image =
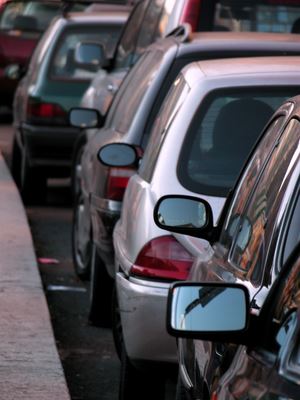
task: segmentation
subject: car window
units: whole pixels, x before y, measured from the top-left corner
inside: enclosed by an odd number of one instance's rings
[[[120,40],[117,47],[116,51],[114,68],[125,68],[130,67],[133,63],[133,56],[135,49],[138,36],[144,16],[146,10],[149,3],[149,1],[140,1],[134,8],[127,22]]]
[[[159,50],[156,51],[146,52],[135,66],[134,66],[126,77],[115,97],[109,112],[105,126],[112,128],[121,133],[126,133],[135,117],[146,92],[149,88],[161,64],[161,60],[163,59],[163,52]]]
[[[249,31],[272,32],[291,32],[300,33],[300,4],[297,0],[288,2],[285,0],[271,0],[267,1],[263,0],[250,1],[246,0],[235,1],[230,2],[227,0],[220,0],[216,2],[214,20],[214,29],[224,31]]]
[[[107,56],[110,56],[118,39],[121,27],[113,26],[110,27],[106,26],[101,27],[97,25],[81,25],[81,26],[65,29],[65,30],[60,38],[53,55],[50,66],[50,75],[52,79],[75,79],[73,78],[82,79],[91,79],[98,70],[97,66],[93,66],[84,68],[76,63],[74,58],[76,45],[83,41],[91,41],[101,43],[104,47]]]
[[[61,7],[59,3],[56,4],[44,2],[35,2],[16,1],[7,4],[1,14],[0,19],[0,29],[6,30],[17,29],[15,30],[36,31],[44,31],[47,27],[52,19],[57,15],[61,14]]]
[[[283,259],[282,263],[285,263],[288,258],[296,246],[300,241],[300,194],[298,189],[294,194],[296,198],[295,205],[292,214],[291,220],[289,224],[288,229],[286,240],[284,246],[283,255]],[[297,190],[299,186],[300,185],[298,185]]]
[[[299,146],[300,127],[298,120],[292,119],[289,123],[278,143],[275,147],[270,158],[267,163],[252,194],[250,194],[250,198],[247,205],[246,210],[243,214],[237,229],[237,233],[230,256],[230,259],[233,265],[243,272],[241,274],[251,280],[253,284],[259,285],[262,279],[264,271],[263,272],[264,259],[266,255],[266,248],[271,239],[275,223],[290,176],[294,169],[297,158],[295,155]]]
[[[158,29],[159,23],[161,17],[164,4],[166,0],[152,0],[149,5],[144,17],[143,23],[140,30],[136,49],[134,58],[138,58],[140,55],[148,45],[155,41],[158,37],[162,36],[164,32],[160,32]]]
[[[259,88],[242,88],[217,90],[212,93],[201,103],[189,128],[182,149],[177,169],[179,182],[189,190],[202,195],[208,195],[222,197],[226,197],[234,185],[246,159],[264,127],[274,112],[282,102],[296,92],[289,88],[283,89],[261,87]]]
[[[139,169],[139,173],[146,181],[150,181],[164,138],[174,118],[177,114],[183,103],[190,89],[181,73],[171,86],[171,87],[154,122],[147,147]]]

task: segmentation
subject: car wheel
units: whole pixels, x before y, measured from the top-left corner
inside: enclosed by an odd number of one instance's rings
[[[151,373],[137,369],[131,362],[126,353],[124,344],[122,344],[121,361],[120,379],[119,390],[119,400],[136,400],[140,399],[147,400],[163,400],[165,396],[165,384],[163,380]]]
[[[24,203],[27,204],[38,204],[44,202],[46,198],[46,194],[47,184],[46,176],[36,167],[32,167],[29,165],[27,156],[25,151],[22,157],[21,167],[20,188],[21,195]]]
[[[123,339],[122,328],[121,319],[118,301],[117,295],[116,286],[114,285],[112,293],[112,331],[114,343],[117,354],[121,361],[121,356],[123,343]]]
[[[86,141],[85,137],[79,141],[79,142],[76,147],[72,160],[71,182],[72,194],[73,201],[76,201],[77,197],[81,192],[81,178],[82,174],[81,173],[82,169],[81,162],[82,155],[85,147]]]
[[[92,247],[91,272],[90,287],[90,301],[89,322],[93,325],[103,327],[111,327],[111,306],[112,296],[113,280],[108,274],[105,266],[98,254],[95,244],[93,244]]]
[[[12,146],[11,157],[11,173],[14,180],[17,186],[20,187],[21,177],[21,172],[22,156],[20,148],[15,138],[14,138]]]
[[[72,252],[74,268],[77,276],[82,280],[88,280],[90,277],[92,254],[92,240],[91,235],[85,232],[86,228],[84,222],[85,217],[84,212],[84,207],[82,194],[79,193],[76,198],[74,205],[72,228]]]

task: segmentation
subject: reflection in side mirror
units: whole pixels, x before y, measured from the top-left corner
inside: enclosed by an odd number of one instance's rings
[[[157,203],[154,210],[154,219],[156,224],[162,229],[170,231],[203,238],[208,240],[213,232],[213,219],[212,210],[209,204],[204,200],[189,196],[169,195],[161,198]]]
[[[107,166],[112,167],[137,167],[139,160],[136,148],[135,147],[124,143],[113,143],[102,147],[98,153],[98,158],[101,163]]]
[[[239,332],[247,329],[249,304],[249,295],[245,287],[240,285],[220,284],[205,283],[201,284],[189,283],[181,283],[174,285],[169,294],[168,315],[168,329],[172,335],[175,331],[178,337],[182,334],[198,335],[210,333],[224,333]]]
[[[100,127],[101,125],[102,120],[101,116],[98,111],[93,109],[77,108],[72,108],[69,113],[69,122],[71,126],[77,127],[82,129],[95,128]]]
[[[76,63],[80,65],[84,68],[85,67],[94,67],[98,69],[105,64],[105,52],[102,44],[93,42],[81,42],[83,43],[78,43],[75,49],[75,59]]]
[[[4,72],[4,75],[8,78],[12,80],[18,80],[21,78],[22,74],[22,70],[20,65],[18,64],[12,64],[7,66]]]

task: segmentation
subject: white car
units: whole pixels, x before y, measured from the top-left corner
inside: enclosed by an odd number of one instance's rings
[[[167,293],[171,282],[186,279],[196,255],[208,256],[211,250],[209,243],[200,239],[166,232],[157,227],[153,218],[153,210],[158,199],[167,194],[198,195],[212,206],[214,222],[216,224],[229,192],[233,186],[251,149],[267,121],[282,102],[300,91],[296,84],[300,76],[300,57],[255,57],[241,59],[226,59],[195,62],[185,67],[173,84],[154,124],[138,173],[131,177],[125,193],[120,220],[116,224],[113,237],[115,253],[116,283],[116,293],[114,313],[114,330],[117,343],[122,352],[121,392],[129,390],[131,381],[150,386],[154,380],[159,391],[161,377],[149,380],[149,374],[141,372],[152,366],[162,366],[165,372],[169,371],[166,365],[177,365],[176,341],[167,334],[165,325]],[[134,145],[115,143],[103,147],[99,153],[100,160],[110,166],[127,166],[137,164],[138,152]]]

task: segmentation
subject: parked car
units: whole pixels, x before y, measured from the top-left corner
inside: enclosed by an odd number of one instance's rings
[[[299,149],[300,129],[299,122],[299,96],[285,102],[271,118],[228,199],[218,223],[213,218],[213,210],[206,199],[175,195],[163,198],[159,201],[154,212],[156,223],[169,231],[204,239],[210,243],[209,250],[198,258],[190,270],[187,279],[194,286],[211,283],[239,284],[247,289],[250,302],[249,310],[251,314],[249,324],[242,327],[245,332],[229,332],[231,327],[219,326],[220,335],[211,324],[211,329],[197,326],[198,316],[192,317],[196,325],[190,328],[183,323],[184,317],[173,310],[169,319],[169,332],[178,338],[179,375],[178,396],[191,399],[215,398],[213,393],[221,376],[233,377],[232,385],[224,387],[232,393],[225,398],[243,399],[246,392],[250,399],[250,392],[256,399],[263,392],[267,398],[280,398],[278,393],[286,391],[286,398],[292,398],[300,389],[290,382],[298,374],[292,372],[292,359],[287,357],[288,351],[293,351],[294,366],[298,369],[296,356],[299,346],[291,339],[292,319],[287,320],[288,314],[297,308],[298,275],[299,263],[294,264],[297,270],[292,271],[287,284],[285,263],[299,242],[300,198],[299,194],[300,160]],[[229,320],[224,309],[220,305],[219,310],[224,315],[223,320],[217,312],[211,313],[208,322]],[[236,343],[248,345],[247,352],[240,348],[237,352]],[[207,288],[207,303],[216,291]],[[277,376],[279,362],[286,362],[285,366]],[[283,295],[277,284],[286,286]],[[275,323],[276,330],[270,328],[270,320]],[[267,386],[272,395],[266,395]],[[177,326],[181,317],[181,328]],[[232,315],[240,315],[231,310]],[[239,374],[233,376],[233,370]],[[185,307],[192,311],[193,307]]]
[[[23,70],[25,70],[33,51],[41,36],[46,29],[53,18],[59,15],[62,15],[63,11],[67,6],[67,2],[55,0],[36,0],[32,1],[20,0],[9,0],[1,4],[0,13],[0,84],[1,89],[0,104],[2,106],[12,107],[13,99],[18,79],[11,79],[7,72],[13,64],[15,69],[17,64]],[[68,8],[77,11],[85,9],[86,5],[77,3],[75,0],[73,4],[68,3]]]
[[[195,256],[199,254],[208,257],[211,251],[207,242],[186,236],[167,234],[156,226],[152,217],[156,201],[163,195],[177,193],[191,196],[199,193],[210,207],[210,224],[218,221],[227,196],[235,182],[248,154],[274,110],[287,98],[300,90],[294,84],[297,80],[291,77],[298,74],[297,67],[300,57],[253,57],[202,61],[189,64],[175,80],[156,119],[138,171],[129,181],[123,201],[121,216],[115,227],[113,235],[115,252],[116,296],[114,303],[115,339],[122,355],[120,392],[129,398],[136,389],[137,375],[144,386],[153,384],[146,371],[154,364],[162,367],[164,371],[168,371],[167,365],[177,365],[176,344],[167,333],[165,327],[165,315],[167,295],[170,282],[187,279]],[[121,168],[138,164],[140,158],[134,145],[116,143],[105,146],[100,150],[99,157],[107,166]],[[180,211],[176,209],[178,221],[182,220]]]
[[[97,130],[97,111],[76,109],[70,115],[74,125],[90,128],[90,139],[82,155],[78,177],[81,189],[75,200],[72,234],[73,259],[76,273],[80,278],[87,279],[92,269],[90,292],[90,307],[89,320],[95,324],[108,324],[110,320],[110,299],[115,271],[112,232],[116,222],[119,218],[124,190],[129,178],[134,172],[133,168],[112,169],[102,166],[97,159],[97,149],[108,143],[121,142],[139,145],[143,150],[147,143],[154,119],[169,89],[183,66],[194,60],[254,55],[299,54],[300,46],[292,35],[249,33],[198,33],[191,36],[187,35],[183,31],[181,36],[165,38],[149,47],[126,78],[118,93],[116,94],[103,129]]]
[[[127,73],[137,61],[145,49],[156,40],[171,33],[175,34],[180,24],[188,23],[193,31],[200,30],[206,26],[207,11],[200,12],[201,0],[142,0],[137,3],[133,10],[123,31],[115,52],[114,56],[110,63],[105,69],[101,69],[94,79],[85,93],[82,100],[81,106],[97,109],[101,115],[101,125],[102,127],[113,98]],[[73,197],[75,200],[81,190],[80,185],[81,166],[80,161],[84,146],[91,138],[95,131],[82,129],[82,133],[78,139],[74,149],[72,173],[72,187]],[[182,30],[179,28],[179,35]]]
[[[20,189],[24,201],[28,202],[44,196],[46,192],[46,182],[48,177],[70,176],[71,161],[74,143],[80,130],[68,127],[68,110],[79,104],[80,100],[90,81],[107,58],[111,57],[123,26],[128,16],[128,10],[93,13],[70,13],[56,19],[50,26],[37,47],[29,66],[27,73],[18,86],[15,97],[13,114],[14,118],[14,135],[12,157],[12,173]]]
[[[212,394],[211,399],[215,400],[269,399],[276,400],[285,399],[298,400],[300,392],[299,379],[299,340],[300,328],[299,324],[300,298],[300,269],[299,244],[283,267],[266,298],[259,317],[253,316],[249,300],[249,293],[245,286],[225,283],[217,284],[196,282],[176,285],[172,288],[170,306],[170,329],[176,331],[176,335],[203,338],[219,342],[225,338],[232,343],[241,344],[230,367],[219,382],[217,391]]]
[[[276,0],[276,2],[267,2],[263,0],[258,0],[252,3],[248,1],[208,0],[145,0],[139,3],[133,11],[121,38],[114,57],[109,67],[98,74],[92,82],[83,99],[82,106],[97,109],[105,118],[113,97],[127,73],[137,60],[147,46],[158,38],[164,36],[169,33],[180,24],[189,23],[193,31],[210,31],[217,30],[221,31],[228,30],[241,32],[246,31],[254,31],[287,33],[297,31],[297,23],[300,19],[300,4],[298,0],[290,2],[283,0]],[[73,181],[72,186],[75,198],[80,189],[78,176],[80,177],[81,170],[80,159],[83,147],[92,135],[91,131],[84,130],[77,142],[73,158]]]

